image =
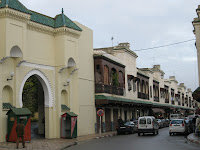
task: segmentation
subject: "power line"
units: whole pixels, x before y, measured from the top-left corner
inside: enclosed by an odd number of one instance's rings
[[[134,50],[132,51],[144,51],[158,48],[166,47],[174,45],[176,45],[188,42],[196,40],[197,39],[192,39],[188,40],[179,42],[166,45],[165,45],[154,47],[142,49]]]

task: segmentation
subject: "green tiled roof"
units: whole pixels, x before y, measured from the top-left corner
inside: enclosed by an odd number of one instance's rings
[[[69,110],[71,109],[67,106],[63,104],[61,104],[61,110],[64,111]]]
[[[17,115],[30,115],[33,113],[27,108],[12,108],[7,112],[7,116],[10,112],[11,110],[15,115],[19,116]]]
[[[2,106],[3,109],[9,109],[14,107],[9,103],[3,103]]]
[[[54,28],[54,23],[55,23],[53,18],[43,15],[33,11],[31,11],[31,21],[32,21],[45,25],[49,26]]]
[[[66,114],[72,117],[78,116],[74,113],[72,112],[71,112],[67,112]]]
[[[22,12],[30,14],[30,10],[29,10],[22,4],[17,0],[1,0],[0,7],[1,8],[5,8],[7,4],[8,8],[11,8],[19,11]]]
[[[131,103],[144,104],[151,104],[153,103],[149,101],[145,101],[135,100],[129,99],[117,97],[108,96],[102,95],[95,95],[95,99],[103,99],[116,101],[127,102]]]
[[[65,26],[79,31],[81,31],[83,30],[79,27],[65,15],[64,14],[60,14],[56,16],[55,19],[55,28],[61,27]]]
[[[8,8],[14,9],[18,11],[26,13],[31,15],[31,19],[30,20],[34,22],[48,26],[53,28],[66,27],[76,30],[81,31],[83,30],[79,27],[71,20],[65,15],[63,13],[59,15],[58,15],[54,18],[49,17],[39,13],[29,10],[22,4],[17,0],[1,0],[0,4],[0,8],[6,8],[4,7],[8,6]]]

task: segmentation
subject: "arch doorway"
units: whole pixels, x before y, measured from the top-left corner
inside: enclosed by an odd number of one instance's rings
[[[39,81],[37,76],[35,75],[31,75],[26,81],[24,85],[22,95],[22,99],[23,107],[27,108],[32,112],[31,123],[31,137],[32,139],[45,138],[45,117],[44,92],[41,82]]]

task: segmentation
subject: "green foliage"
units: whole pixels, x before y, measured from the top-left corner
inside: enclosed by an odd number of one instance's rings
[[[23,107],[25,107],[29,109],[32,113],[34,115],[38,110],[38,86],[41,86],[40,82],[38,81],[37,77],[33,76],[29,78],[26,82],[23,89],[22,102],[23,100]]]
[[[118,78],[118,74],[115,72],[114,74],[113,72],[112,81],[113,86],[118,86],[119,83]]]

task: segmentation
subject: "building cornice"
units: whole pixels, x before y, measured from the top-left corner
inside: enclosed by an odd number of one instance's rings
[[[27,25],[27,27],[29,30],[45,33],[50,35],[54,35],[55,29],[52,28],[44,25],[42,25],[38,23],[32,22],[34,21],[29,21]]]
[[[38,31],[36,32],[41,32],[52,35],[52,36],[63,35],[67,35],[75,38],[79,38],[81,34],[81,32],[80,31],[76,31],[72,29],[70,29],[66,27],[56,28],[56,29],[43,25],[40,24],[32,21],[29,21],[27,25],[27,27],[29,30]]]
[[[29,21],[30,19],[30,15],[25,13],[20,12],[9,8],[2,8],[4,9],[0,9],[0,18],[5,18],[6,17],[18,20],[25,22]]]
[[[67,35],[71,36],[75,38],[79,38],[81,34],[81,33],[82,32],[78,31],[65,27],[59,27],[61,28],[56,28],[54,32],[54,34],[55,36],[60,35]]]

